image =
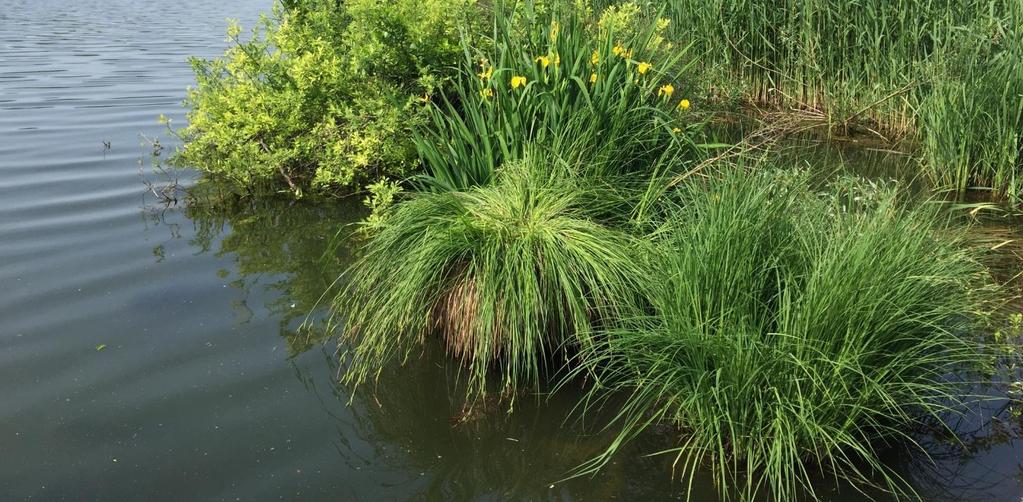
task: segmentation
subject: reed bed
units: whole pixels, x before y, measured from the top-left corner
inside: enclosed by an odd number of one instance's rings
[[[870,0],[851,2],[836,0],[788,0],[780,2],[760,0],[722,1],[673,0],[667,3],[673,22],[672,38],[692,46],[699,59],[695,70],[710,98],[781,109],[837,134],[863,132],[918,148],[923,170],[938,189],[948,189],[960,194],[972,186],[990,189],[995,197],[1018,203],[1021,196],[1016,174],[1023,166],[1020,162],[1023,90],[1023,67],[1020,63],[1023,40],[1023,7],[1019,2],[998,0]]]

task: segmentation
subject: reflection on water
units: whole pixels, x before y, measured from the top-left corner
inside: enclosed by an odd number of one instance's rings
[[[252,317],[254,312],[248,305],[250,291],[257,289],[272,296],[263,306],[279,323],[281,336],[286,340],[290,355],[296,355],[309,349],[325,339],[322,323],[315,319],[307,319],[309,314],[328,306],[337,290],[337,279],[352,260],[353,240],[357,233],[356,222],[365,214],[363,207],[359,202],[312,204],[272,199],[255,200],[221,196],[207,189],[204,194],[191,197],[185,213],[195,226],[189,243],[201,252],[231,259],[235,266],[218,270],[218,275],[243,295],[233,302],[238,323]]]

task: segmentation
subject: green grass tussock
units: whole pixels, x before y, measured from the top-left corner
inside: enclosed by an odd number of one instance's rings
[[[365,382],[390,363],[404,360],[420,350],[425,337],[438,333],[454,355],[466,362],[471,382],[470,394],[483,392],[488,383],[497,383],[504,390],[522,389],[540,382],[561,350],[588,344],[593,329],[616,317],[636,296],[640,271],[633,254],[640,243],[626,234],[605,226],[598,219],[618,197],[544,165],[544,159],[530,157],[526,161],[505,167],[492,185],[469,190],[418,194],[395,205],[380,222],[359,261],[348,271],[348,286],[336,300],[336,311],[344,314],[343,337],[351,343],[349,367],[343,379],[353,384]]]
[[[618,415],[619,437],[605,453],[580,469],[589,473],[606,464],[621,444],[653,423],[673,423],[682,431],[676,466],[685,478],[697,469],[711,468],[725,497],[789,499],[808,495],[815,498],[813,477],[833,475],[863,484],[878,484],[897,493],[910,493],[909,485],[882,462],[877,452],[892,441],[912,443],[913,426],[952,409],[965,398],[952,375],[985,359],[981,344],[963,334],[988,303],[987,273],[965,244],[961,233],[946,226],[933,208],[902,206],[893,193],[856,193],[825,197],[808,192],[805,176],[727,172],[718,179],[689,183],[672,217],[657,234],[658,248],[649,293],[654,310],[629,314],[579,358],[581,364],[573,373],[594,372],[598,384],[587,406],[598,406],[606,397],[624,392],[629,396]]]

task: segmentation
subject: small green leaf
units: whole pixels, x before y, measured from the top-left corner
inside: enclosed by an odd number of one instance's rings
[[[101,351],[105,349],[106,348],[106,344],[100,344],[95,347],[95,348],[97,351]]]

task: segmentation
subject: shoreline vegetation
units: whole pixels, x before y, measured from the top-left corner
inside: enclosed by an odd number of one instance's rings
[[[184,141],[175,159],[244,197],[367,197],[355,261],[332,287],[331,330],[340,335],[341,382],[370,387],[382,372],[421,354],[428,338],[436,338],[465,369],[467,402],[496,395],[512,410],[520,396],[583,381],[589,390],[576,409],[584,417],[610,405],[614,438],[606,451],[567,476],[596,473],[626,443],[651,426],[677,430],[676,473],[711,472],[723,499],[821,499],[812,481],[824,475],[910,499],[917,497],[911,484],[881,460],[892,444],[914,444],[913,430],[950,427],[944,421],[980,399],[973,387],[1016,378],[1016,350],[999,327],[1008,295],[984,265],[984,250],[967,239],[968,224],[943,201],[981,186],[999,207],[1015,212],[1023,203],[1023,60],[1023,9],[1018,2],[967,0],[868,0],[861,5],[829,0],[796,3],[671,0],[656,9],[644,3],[579,0],[544,2],[295,0],[277,3],[247,38],[235,22],[227,29],[232,46],[220,59],[192,61],[199,84],[188,93],[188,126],[170,130]],[[904,151],[932,193],[916,194],[904,184],[840,175],[821,181],[808,166],[772,158],[769,143],[808,130],[830,137],[862,137]],[[739,142],[720,141],[719,125],[736,119],[754,124],[754,134]]]

